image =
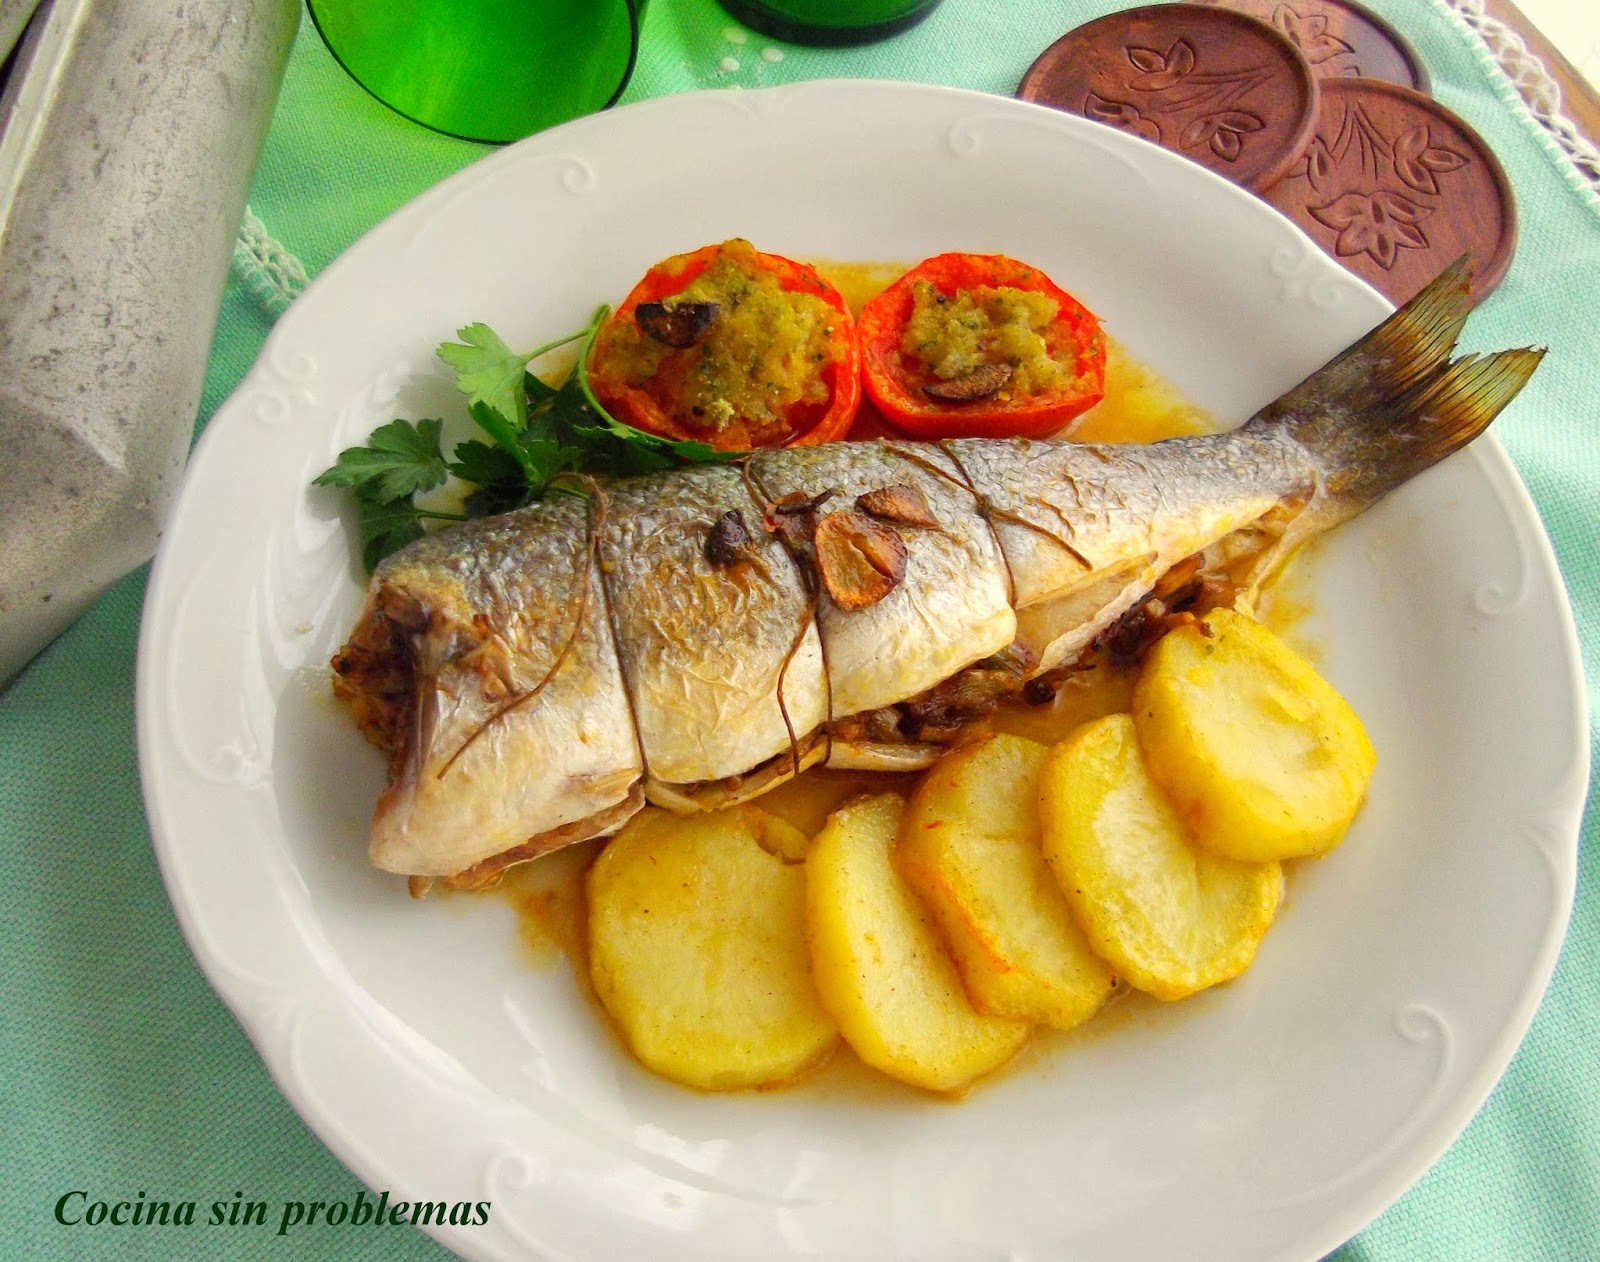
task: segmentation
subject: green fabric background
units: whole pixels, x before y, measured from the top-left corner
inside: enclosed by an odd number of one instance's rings
[[[199,973],[183,942],[153,860],[139,793],[133,731],[133,662],[145,571],[122,580],[0,697],[0,1171],[0,1259],[436,1258],[447,1255],[418,1232],[333,1230],[284,1241],[258,1232],[64,1229],[51,1219],[56,1197],[76,1187],[101,1197],[305,1199],[351,1199],[359,1186],[283,1101],[241,1030]],[[1521,402],[1496,428],[1529,485],[1553,539],[1575,603],[1589,679],[1600,678],[1600,547],[1596,540],[1600,418],[1600,202],[1561,158],[1475,36],[1440,0],[1366,0],[1413,38],[1433,74],[1435,95],[1479,128],[1500,156],[1520,197],[1521,243],[1511,274],[1474,320],[1473,345],[1546,341],[1553,352]],[[1586,824],[1578,904],[1555,981],[1515,1062],[1474,1123],[1426,1177],[1336,1257],[1342,1262],[1500,1262],[1600,1258],[1600,908],[1593,819]],[[921,28],[869,49],[821,51],[781,45],[781,60],[762,57],[769,40],[741,31],[711,0],[650,0],[643,53],[626,101],[702,86],[755,86],[818,76],[895,77],[1009,93],[1035,54],[1065,30],[1119,5],[1080,0],[947,0]],[[430,134],[389,113],[345,78],[305,22],[251,194],[252,209],[313,275],[378,219],[487,150]],[[200,422],[208,418],[253,361],[272,319],[241,283],[226,293],[209,366]]]

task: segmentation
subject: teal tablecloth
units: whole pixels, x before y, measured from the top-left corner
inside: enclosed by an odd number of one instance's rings
[[[0,1187],[0,1259],[430,1258],[444,1253],[418,1232],[329,1231],[291,1241],[251,1232],[64,1228],[52,1217],[57,1198],[78,1188],[94,1199],[353,1199],[358,1185],[276,1093],[262,1063],[190,958],[155,867],[139,794],[133,731],[133,664],[145,571],[120,582],[0,697]],[[1594,716],[1600,669],[1600,330],[1600,203],[1531,116],[1478,38],[1441,0],[1367,0],[1413,38],[1432,72],[1435,95],[1478,127],[1499,154],[1519,195],[1522,230],[1517,262],[1470,331],[1477,345],[1547,341],[1553,352],[1521,403],[1497,428],[1545,516],[1577,610]],[[1578,903],[1560,967],[1524,1046],[1479,1117],[1425,1178],[1337,1256],[1344,1262],[1505,1262],[1600,1258],[1600,904],[1593,818],[1586,830]],[[748,87],[818,76],[900,77],[1009,93],[1036,53],[1067,29],[1118,5],[1092,0],[947,0],[922,27],[876,47],[828,52],[780,45],[739,27],[710,0],[652,0],[630,101],[710,84]],[[305,23],[250,198],[255,215],[314,274],[386,213],[486,151],[427,133],[386,111],[343,76]],[[273,320],[258,278],[231,284],[218,325],[201,415],[202,424],[247,370]]]

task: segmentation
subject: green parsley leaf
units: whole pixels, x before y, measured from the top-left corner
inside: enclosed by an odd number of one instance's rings
[[[357,491],[357,502],[360,512],[360,527],[363,561],[369,574],[387,556],[409,543],[424,536],[423,513],[408,499],[379,502],[371,499]]]
[[[653,472],[682,464],[727,463],[743,458],[747,453],[719,451],[709,444],[695,440],[671,440],[647,433],[618,421],[591,400],[585,399],[582,413],[573,412],[571,430],[574,439],[591,450],[602,451],[620,464],[617,472],[638,473]]]
[[[550,385],[541,378],[531,372],[525,374],[524,382],[527,395],[531,408],[537,409],[540,405],[547,404],[557,394],[557,388]]]
[[[456,445],[455,460],[448,466],[453,475],[473,485],[475,489],[466,496],[464,506],[469,517],[489,516],[521,506],[525,501],[528,487],[524,472],[515,457],[501,448],[475,440],[470,440]]]
[[[524,436],[519,441],[517,454],[474,440],[458,444],[455,461],[450,466],[451,473],[476,488],[466,497],[465,506],[469,517],[486,516],[524,506],[544,492],[551,480],[561,473],[579,467],[578,452],[551,439]]]
[[[602,306],[586,328],[521,355],[484,324],[471,324],[457,331],[463,342],[440,345],[438,356],[456,370],[457,385],[467,397],[469,415],[492,443],[474,439],[457,444],[449,462],[440,454],[441,420],[395,421],[376,430],[365,447],[348,449],[315,483],[354,491],[359,509],[363,558],[369,571],[389,554],[424,535],[426,520],[465,520],[461,516],[418,508],[412,495],[439,486],[451,474],[472,488],[465,498],[466,517],[479,517],[519,508],[548,493],[584,494],[559,476],[570,471],[619,476],[658,472],[684,464],[735,461],[747,453],[719,452],[704,442],[668,440],[616,421],[599,403],[589,386],[586,365],[601,323],[611,309]],[[526,371],[529,362],[572,341],[582,341],[576,369],[559,388]]]
[[[375,430],[364,447],[350,448],[341,452],[335,464],[313,480],[316,485],[351,488],[361,497],[377,502],[389,502],[403,499],[420,490],[427,490],[444,483],[446,466],[439,449],[442,422],[436,419],[426,419],[416,423],[398,419]]]
[[[583,335],[573,334],[536,348],[525,355],[512,351],[503,340],[485,324],[474,323],[457,330],[462,342],[441,344],[437,350],[439,358],[456,370],[456,386],[469,397],[469,409],[482,405],[492,410],[516,432],[526,424],[528,396],[551,388],[525,370],[529,362]]]
[[[521,424],[513,425],[506,415],[480,400],[469,401],[469,412],[477,426],[490,436],[501,450],[514,459],[530,483],[534,480],[534,472],[521,448],[519,437],[522,428]]]
[[[543,492],[550,482],[562,472],[581,470],[586,466],[582,451],[565,445],[553,438],[529,438],[524,436],[521,445],[535,474],[530,480],[530,499]]]
[[[516,431],[526,422],[527,408],[524,380],[527,364],[532,357],[514,353],[498,335],[482,323],[474,323],[457,330],[462,343],[442,343],[437,350],[439,358],[456,370],[456,387],[469,396],[469,407],[475,410],[480,405],[490,408]]]
[[[577,398],[561,399],[559,391],[556,406],[576,441],[604,452],[613,462],[615,472],[636,474],[661,471],[679,464],[732,463],[749,454],[741,451],[720,451],[707,443],[695,440],[672,440],[643,431],[617,420],[598,402],[589,383],[587,365],[596,335],[610,308],[602,305],[584,334],[576,367],[566,385],[575,388]]]

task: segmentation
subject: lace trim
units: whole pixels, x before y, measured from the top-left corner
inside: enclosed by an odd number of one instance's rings
[[[1572,165],[1573,169],[1591,192],[1600,195],[1600,151],[1561,111],[1561,91],[1538,56],[1529,50],[1520,35],[1484,11],[1483,0],[1443,0],[1481,40],[1533,116]],[[303,264],[270,235],[260,220],[247,206],[235,245],[231,271],[272,316],[280,315],[310,282]]]
[[[1561,111],[1561,90],[1538,56],[1529,50],[1521,36],[1485,12],[1483,0],[1446,0],[1450,7],[1482,40],[1529,110],[1573,165],[1579,175],[1593,191],[1600,192],[1600,151]]]
[[[231,265],[231,272],[273,316],[280,315],[310,282],[302,262],[269,235],[261,220],[247,207],[236,239]]]

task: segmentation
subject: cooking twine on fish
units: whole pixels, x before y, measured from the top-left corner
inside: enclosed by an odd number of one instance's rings
[[[273,317],[281,315],[310,282],[304,264],[269,234],[263,223],[247,205],[235,243],[229,271]]]

